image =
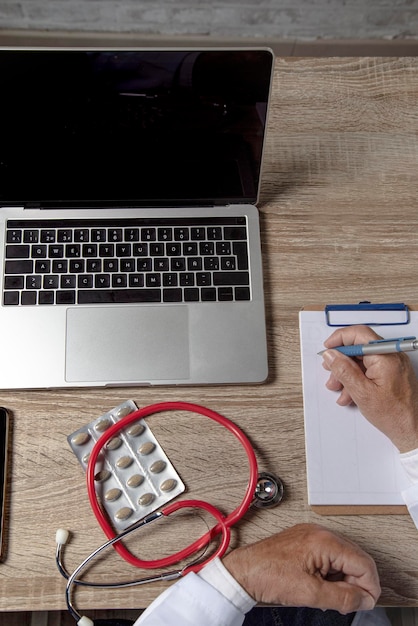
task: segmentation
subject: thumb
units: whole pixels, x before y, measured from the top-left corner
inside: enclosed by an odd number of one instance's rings
[[[336,350],[328,349],[322,355],[325,362],[334,377],[340,382],[356,403],[356,399],[367,394],[368,386],[370,382],[355,360],[341,353]]]
[[[343,614],[346,614],[357,611],[364,611],[373,609],[376,602],[372,595],[362,588],[343,581],[333,582],[322,580],[317,580],[320,587],[317,591],[319,601],[322,597],[326,606],[317,608],[323,608],[336,610]]]

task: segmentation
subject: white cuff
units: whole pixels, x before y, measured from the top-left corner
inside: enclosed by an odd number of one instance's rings
[[[404,453],[400,453],[400,458],[402,466],[405,472],[412,483],[418,483],[418,447],[417,449]]]
[[[256,604],[252,597],[244,590],[224,566],[219,558],[215,558],[206,565],[197,575],[204,580],[218,591],[225,597],[239,610],[244,614],[250,611]]]

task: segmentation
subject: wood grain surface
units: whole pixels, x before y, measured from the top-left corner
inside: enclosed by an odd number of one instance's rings
[[[103,541],[103,535],[89,508],[83,473],[65,440],[68,434],[130,397],[140,406],[163,400],[183,400],[203,404],[220,412],[243,428],[253,443],[261,469],[276,472],[285,483],[285,499],[278,508],[266,511],[249,511],[233,532],[233,546],[260,539],[300,521],[321,523],[352,538],[375,557],[381,576],[383,605],[418,606],[418,533],[408,515],[320,516],[309,509],[307,498],[298,320],[301,307],[326,302],[350,302],[362,300],[418,302],[418,58],[364,58],[285,59],[277,57],[260,203],[270,370],[269,382],[260,386],[100,389],[1,392],[0,403],[13,411],[12,479],[8,507],[8,546],[6,561],[0,565],[0,610],[56,610],[65,608],[64,582],[55,567],[55,531],[60,526],[73,532],[66,559],[70,570]],[[154,416],[148,421],[187,486],[188,495],[206,499],[227,512],[237,505],[245,488],[247,477],[246,460],[238,445],[216,425],[200,417],[181,414]],[[186,544],[193,533],[205,532],[207,521],[179,519],[130,539],[129,545],[147,559]],[[165,587],[164,583],[122,590],[77,590],[76,600],[81,609],[145,607]],[[121,561],[113,550],[86,574],[92,580],[124,579],[144,575]]]

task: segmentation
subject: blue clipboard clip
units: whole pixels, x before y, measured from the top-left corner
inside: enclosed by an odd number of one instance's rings
[[[327,325],[333,327],[350,326],[356,324],[362,324],[370,326],[389,325],[404,325],[409,323],[410,319],[410,312],[408,306],[403,303],[380,303],[378,304],[365,301],[357,304],[330,304],[325,306],[325,316]]]

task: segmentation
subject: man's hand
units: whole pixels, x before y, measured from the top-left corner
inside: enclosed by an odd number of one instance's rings
[[[364,416],[376,427],[389,437],[402,453],[418,447],[418,383],[409,357],[404,353],[365,356],[360,359],[354,359],[346,356],[335,350],[329,349],[323,353],[324,367],[331,372],[327,385],[328,389],[340,392],[337,403],[344,406],[354,402]],[[337,330],[325,341],[325,348],[333,348],[343,345],[362,344],[382,338],[367,326],[353,326]]]
[[[299,524],[262,541],[235,550],[224,557],[223,562],[232,575],[249,594],[259,603],[338,610],[342,615],[359,610],[369,610],[373,608],[381,592],[377,570],[373,559],[354,543],[318,525],[308,524]]]

